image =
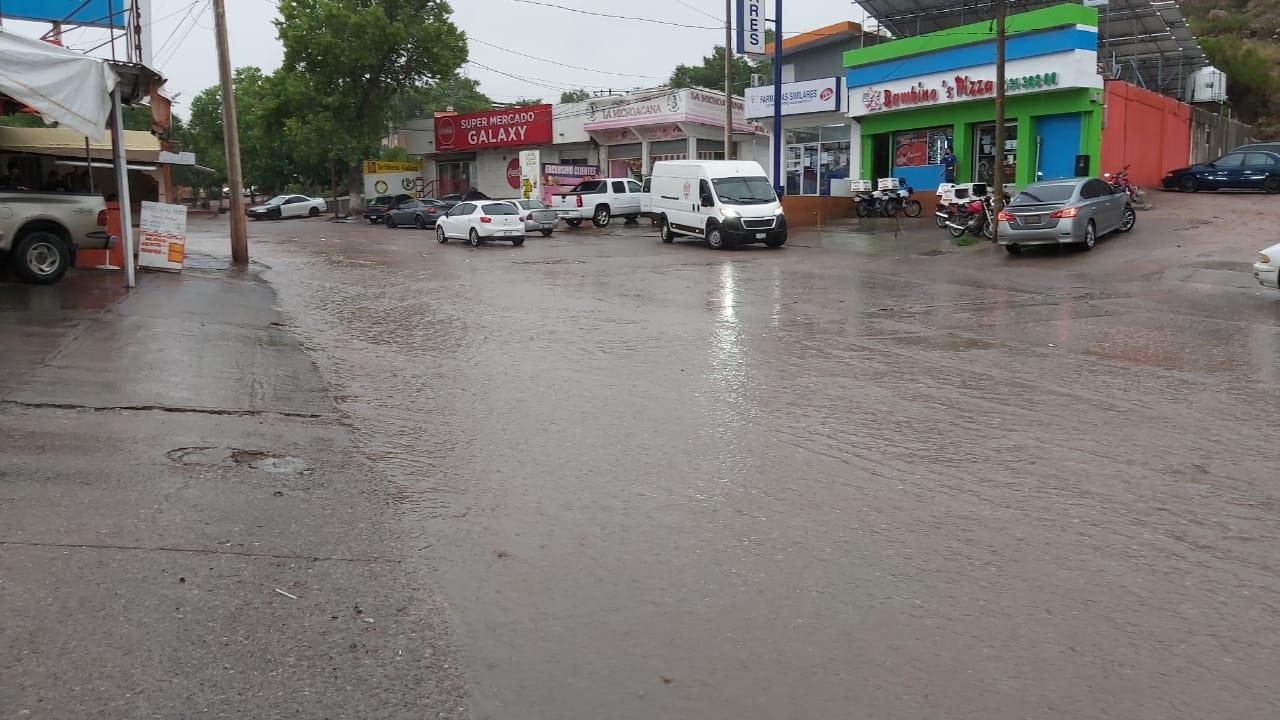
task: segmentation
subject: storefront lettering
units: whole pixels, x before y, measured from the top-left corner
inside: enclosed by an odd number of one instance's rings
[[[887,109],[910,105],[926,104],[938,101],[938,91],[934,89],[928,89],[920,82],[916,86],[904,91],[884,90],[882,106]]]
[[[624,105],[608,108],[604,108],[601,112],[601,119],[606,120],[619,119],[642,116],[659,114],[663,113],[663,108],[661,103],[657,102],[652,103],[629,105]]]
[[[995,91],[995,81],[971,78],[967,76],[956,76],[954,86],[948,85],[944,82],[948,98],[963,97],[983,97],[993,95]]]
[[[1059,82],[1057,72],[1036,74],[1020,77],[1008,78],[1006,85],[1006,89],[1010,91],[1031,90],[1057,86]]]
[[[529,107],[436,118],[436,139],[438,148],[450,150],[480,149],[494,147],[527,145],[551,142],[551,105],[540,105]]]

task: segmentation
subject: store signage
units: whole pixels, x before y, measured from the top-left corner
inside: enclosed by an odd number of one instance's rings
[[[849,115],[855,117],[881,112],[995,97],[995,66],[989,65],[959,71],[943,72],[877,85],[849,88]],[[1061,89],[1071,87],[1101,88],[1103,82],[1097,72],[1093,53],[1074,51],[1012,61],[1007,64],[1006,94],[1015,94]]]
[[[661,94],[635,93],[608,103],[590,102],[587,106],[587,118],[583,128],[592,132],[610,129],[625,128],[662,123],[696,122],[723,126],[725,111],[725,100],[722,94],[691,88],[665,92]],[[735,123],[745,129],[743,118],[744,106],[742,100],[736,98],[733,102]]]
[[[521,197],[526,199],[537,198],[541,195],[542,181],[540,172],[541,160],[541,152],[537,150],[526,150],[520,152],[516,161],[518,162],[516,179],[513,187],[517,187],[521,192]]]
[[[509,161],[506,168],[506,178],[509,186],[513,189],[520,189],[521,183],[521,165],[519,156],[515,156]]]
[[[143,200],[139,222],[140,238],[138,249],[138,267],[181,272],[183,267],[187,227],[187,209],[184,205],[162,204]]]
[[[599,173],[599,166],[591,165],[569,165],[547,163],[543,165],[542,175],[549,176],[583,179],[598,177]]]
[[[841,78],[827,78],[782,84],[782,115],[788,115],[832,111],[840,109],[840,91]],[[772,117],[774,110],[774,96],[773,85],[746,89],[746,116],[749,120],[753,118]]]
[[[748,55],[763,55],[765,51],[765,15],[764,0],[736,0],[736,53]]]
[[[420,167],[419,163],[415,162],[386,161],[374,160],[365,160],[363,163],[363,173],[368,174],[403,173],[406,172],[418,173]]]
[[[482,112],[437,118],[435,132],[436,148],[440,151],[471,150],[528,145],[547,144],[552,143],[552,128],[551,105],[538,105]]]

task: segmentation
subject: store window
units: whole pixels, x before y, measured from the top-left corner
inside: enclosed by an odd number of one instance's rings
[[[973,177],[975,181],[994,185],[994,170],[997,154],[995,146],[995,123],[974,127],[974,136]],[[1004,149],[1001,154],[1004,160],[1004,178],[1006,183],[1013,183],[1016,176],[1017,134],[1016,122],[1006,124]]]
[[[437,167],[438,189],[436,195],[440,197],[453,194],[464,194],[474,186],[475,168],[475,161],[437,161]]]
[[[785,132],[786,194],[791,195],[831,195],[834,182],[848,179],[851,165],[850,146],[850,127],[847,123],[792,129]]]

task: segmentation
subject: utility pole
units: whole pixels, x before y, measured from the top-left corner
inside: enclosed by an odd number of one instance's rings
[[[732,144],[733,118],[732,95],[732,34],[733,0],[725,0],[726,16],[725,24],[724,69],[724,89],[726,108],[725,112],[724,151],[723,156],[725,160],[734,159]]]
[[[1006,22],[1006,0],[995,0],[996,49],[995,112],[995,160],[993,178],[994,216],[992,220],[992,240],[998,244],[999,238],[999,224],[998,215],[1004,208],[1004,203],[1005,111],[1006,82],[1005,78]]]
[[[774,89],[773,107],[772,140],[773,178],[776,191],[779,197],[783,197],[785,190],[785,181],[783,177],[782,140],[782,58],[783,27],[782,12],[783,0],[775,0],[774,27],[775,32],[774,49],[773,85]]]
[[[232,264],[238,268],[246,268],[248,264],[247,220],[244,209],[238,126],[230,61],[224,0],[213,0],[215,19],[215,30],[219,64],[224,130],[224,141],[230,193],[230,221]]]

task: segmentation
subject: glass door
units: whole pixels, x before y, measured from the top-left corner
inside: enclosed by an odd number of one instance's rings
[[[820,156],[818,143],[803,145],[803,165],[801,195],[816,195],[818,191],[819,169],[819,162]]]
[[[974,127],[973,177],[975,182],[982,182],[989,185],[994,185],[994,173],[995,163],[998,155],[1003,157],[1004,165],[1004,182],[1009,183],[1015,182],[1016,172],[1017,139],[1017,123],[1006,123],[1004,148],[1002,153],[997,153],[995,145],[995,123]]]

